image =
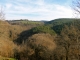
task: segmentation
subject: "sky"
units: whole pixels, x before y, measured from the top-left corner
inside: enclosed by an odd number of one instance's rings
[[[5,14],[5,19],[9,20],[18,19],[24,19],[35,20],[39,21],[40,20],[51,20],[59,18],[72,18],[73,17],[73,13],[71,7],[72,0],[0,0],[0,6],[3,7],[3,10]]]

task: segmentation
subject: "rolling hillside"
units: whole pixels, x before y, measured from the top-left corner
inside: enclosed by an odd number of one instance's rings
[[[14,58],[18,60],[61,60],[59,59],[63,60],[67,58],[67,56],[70,60],[74,60],[70,57],[76,56],[74,55],[77,55],[77,57],[74,57],[76,60],[78,56],[77,53],[78,53],[80,48],[77,49],[76,46],[79,45],[80,41],[80,19],[62,18],[61,19],[57,19],[50,21],[45,22],[35,21],[27,21],[23,20],[13,21],[0,21],[0,55],[2,58],[0,59],[4,59],[4,56],[6,60],[7,58],[13,60]],[[69,53],[68,54],[68,55],[65,54]]]
[[[78,25],[80,21],[78,20],[80,19],[74,19],[64,18],[60,18],[62,19],[57,19],[50,21],[45,22],[45,24],[43,25],[38,26],[33,28],[29,30],[24,30],[26,31],[21,32],[19,36],[15,41],[16,42],[21,44],[23,41],[24,39],[24,41],[30,37],[31,36],[35,34],[42,33],[48,33],[55,36],[56,34],[60,34],[65,25],[69,26],[74,23],[76,23],[73,25]]]
[[[67,26],[74,25],[78,27],[80,26],[80,19],[68,18],[59,18],[61,19],[56,19],[48,22],[44,24],[52,28],[56,33],[60,34],[61,31],[64,26],[67,25]]]

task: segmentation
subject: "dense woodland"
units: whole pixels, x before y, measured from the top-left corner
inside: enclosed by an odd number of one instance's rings
[[[79,29],[80,25],[80,19],[64,18],[60,18],[62,19],[57,19],[49,21],[34,21],[24,20],[20,20],[4,21],[0,21],[0,60],[4,59],[15,60],[80,60],[80,27]]]

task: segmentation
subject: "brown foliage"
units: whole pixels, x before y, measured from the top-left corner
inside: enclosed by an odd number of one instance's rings
[[[19,60],[21,59],[24,60],[22,59],[29,60],[34,60],[32,59],[37,60],[35,59],[40,60],[49,60],[51,55],[52,55],[53,50],[57,47],[56,46],[54,39],[56,37],[49,35],[51,34],[38,33],[40,34],[36,34],[30,37],[25,41],[27,42],[23,42],[23,44],[19,46],[18,47],[18,55],[19,59],[18,57]]]
[[[8,22],[4,21],[0,21],[0,55],[2,56],[9,57],[13,57],[15,52],[15,50],[19,50],[16,48],[19,46],[15,46],[17,45],[13,43],[13,40],[17,39],[19,34],[23,31],[29,29],[31,28],[29,28],[17,25],[10,25]]]
[[[14,50],[15,46],[13,42],[8,40],[0,40],[0,55],[6,57],[13,57],[14,53]]]
[[[71,26],[67,27],[69,26],[65,26],[62,31],[61,34],[57,39],[58,40],[56,40],[58,45],[55,51],[56,54],[54,55],[58,55],[56,57],[60,59],[60,58],[64,60],[64,59],[69,60],[71,59],[72,60],[74,59],[72,58],[74,55],[74,58],[79,60],[80,56],[79,58],[80,51],[79,53],[80,47],[79,48],[80,42],[80,31],[76,26],[72,25]]]
[[[42,33],[40,34],[36,34],[29,38],[28,43],[34,46],[34,47],[38,47],[41,46],[45,48],[46,48],[51,51],[52,49],[53,51],[56,46],[55,42],[54,41],[54,36],[49,35],[51,34],[46,34]]]

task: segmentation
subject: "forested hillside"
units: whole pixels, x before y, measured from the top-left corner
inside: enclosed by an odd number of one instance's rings
[[[57,19],[50,21],[45,22],[37,21],[33,21],[21,20],[15,21],[17,20],[13,21],[0,21],[0,57],[5,57],[5,59],[10,58],[10,59],[13,58],[13,60],[80,60],[80,46],[79,48],[80,42],[80,19],[64,18],[60,18],[62,19]]]

